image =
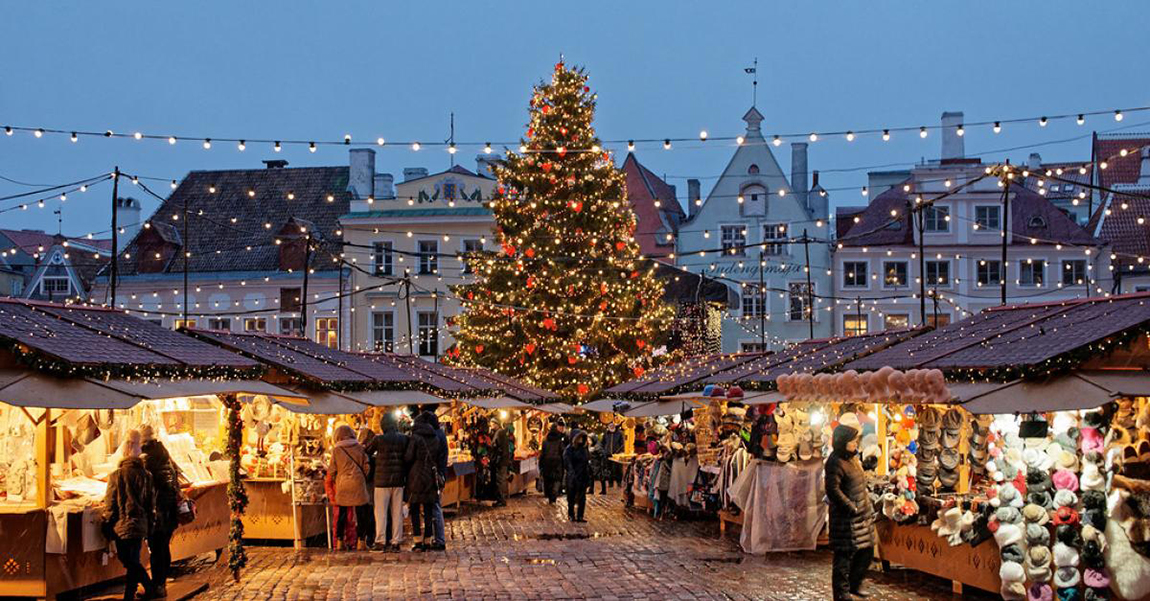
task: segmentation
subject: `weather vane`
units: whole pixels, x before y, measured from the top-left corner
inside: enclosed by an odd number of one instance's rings
[[[744,69],[745,73],[753,75],[753,93],[752,106],[757,106],[757,57],[755,57],[752,67]]]

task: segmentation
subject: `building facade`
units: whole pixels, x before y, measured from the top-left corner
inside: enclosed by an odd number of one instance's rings
[[[110,266],[101,271],[91,296],[93,302],[114,305],[134,315],[171,327],[183,326],[226,331],[257,331],[307,337],[335,348],[346,335],[341,316],[347,309],[347,269],[341,264],[341,236],[337,220],[350,206],[348,166],[288,168],[286,161],[265,161],[265,169],[192,171],[124,247],[118,258],[116,296],[111,300]]]
[[[747,130],[732,158],[706,199],[701,198],[697,180],[688,181],[688,218],[680,225],[676,243],[677,264],[685,270],[724,280],[738,292],[738,300],[730,306],[722,324],[722,351],[727,352],[750,351],[808,338],[828,336],[832,332],[829,294],[833,286],[827,272],[830,262],[828,195],[818,184],[816,171],[808,189],[807,144],[792,143],[791,178],[786,177],[771,150],[776,141],[767,141],[761,133],[762,114],[753,106],[743,117]]]
[[[675,237],[680,225],[686,216],[679,202],[675,187],[656,175],[640,163],[634,153],[628,153],[621,168],[625,175],[628,201],[636,217],[636,226],[635,237],[643,256],[653,257],[667,264],[674,265]]]
[[[111,239],[71,238],[30,229],[16,230],[0,229],[0,295],[58,302],[74,302],[88,300],[95,275],[111,259]]]
[[[873,197],[867,207],[843,207],[838,212],[838,244],[834,254],[835,334],[851,335],[925,324],[944,324],[1002,303],[1002,286],[1005,281],[1006,303],[1049,302],[1101,294],[1108,291],[1109,260],[1107,243],[1091,235],[1069,215],[1029,187],[1013,181],[1007,189],[1007,206],[1003,207],[1003,191],[996,176],[986,176],[986,166],[977,159],[964,158],[962,137],[956,133],[962,122],[962,113],[944,113],[941,159],[914,167],[906,180]],[[921,221],[912,209],[922,202]],[[1003,240],[1006,244],[1006,259],[1003,263]]]
[[[433,175],[423,168],[404,168],[403,180],[395,185],[393,175],[375,172],[375,152],[370,149],[352,150],[352,198],[348,212],[340,217],[347,260],[351,263],[350,290],[354,292],[350,316],[350,350],[411,353],[436,361],[454,342],[448,329],[448,320],[462,309],[449,287],[469,281],[472,277],[462,257],[470,251],[497,249],[493,236],[494,216],[486,204],[497,186],[488,169],[490,155],[479,155],[476,173],[458,165]]]

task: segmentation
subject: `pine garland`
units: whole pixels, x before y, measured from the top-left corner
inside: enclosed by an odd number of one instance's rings
[[[241,404],[236,394],[220,395],[221,401],[227,410],[228,429],[226,455],[230,458],[229,475],[229,482],[227,490],[228,500],[231,516],[231,523],[229,531],[229,566],[234,580],[238,581],[241,569],[246,566],[248,559],[243,542],[244,529],[242,518],[249,501],[241,475],[240,462],[243,433],[243,425],[241,415]]]

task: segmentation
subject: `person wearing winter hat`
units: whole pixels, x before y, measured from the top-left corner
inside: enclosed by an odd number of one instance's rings
[[[1025,575],[1024,569],[1021,563],[1010,561],[1003,561],[1000,567],[1000,571],[1001,587],[1000,591],[1004,599],[1019,600],[1026,598]]]
[[[1044,546],[1033,546],[1028,549],[1026,559],[1024,566],[1027,578],[1031,582],[1039,582],[1044,583],[1050,581],[1052,574],[1051,567],[1051,553],[1049,548]]]
[[[858,457],[859,430],[849,426],[839,425],[833,430],[832,443],[833,452],[826,462],[824,479],[829,508],[829,538],[833,550],[832,581],[833,597],[836,601],[851,599],[852,595],[864,596],[861,587],[874,555],[873,509],[866,486],[866,477]]]

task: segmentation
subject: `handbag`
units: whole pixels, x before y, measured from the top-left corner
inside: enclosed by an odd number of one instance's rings
[[[196,519],[197,511],[196,504],[194,500],[184,497],[177,506],[177,522],[181,527],[192,523]]]

